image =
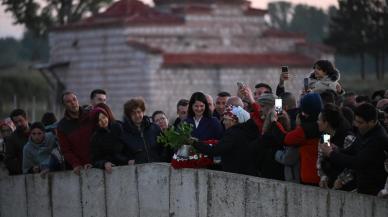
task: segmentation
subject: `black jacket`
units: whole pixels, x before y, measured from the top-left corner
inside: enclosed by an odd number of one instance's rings
[[[10,175],[15,175],[22,174],[22,168],[23,150],[24,146],[28,141],[29,136],[28,132],[27,134],[18,129],[16,129],[10,136],[5,139],[5,164],[8,170]]]
[[[257,139],[259,136],[257,127],[254,121],[251,119],[246,122],[247,123],[238,124],[226,130],[223,136],[217,145],[211,146],[201,143],[192,144],[198,151],[204,154],[211,156],[221,156],[221,163],[223,171],[242,174],[251,175],[257,175],[258,170],[255,161],[257,154],[255,150],[257,147],[252,146],[252,141]]]
[[[148,117],[144,116],[141,126],[141,131],[132,123],[132,121],[126,118],[124,119],[123,128],[123,133],[121,137],[122,141],[124,142],[128,149],[130,154],[130,158],[135,160],[136,164],[156,162],[166,161],[164,154],[165,154],[163,146],[157,142],[157,138],[161,133],[161,129],[155,124],[151,123]]]
[[[388,143],[388,135],[379,123],[377,125],[363,136],[358,136],[353,146],[357,147],[357,152],[354,156],[334,151],[330,154],[329,160],[336,165],[356,170],[357,182],[358,192],[366,194],[376,195],[384,186],[387,175],[384,169],[385,156],[384,151]]]
[[[128,164],[129,158],[130,160],[128,150],[126,146],[120,139],[122,133],[122,129],[120,124],[116,122],[110,125],[108,129],[102,128],[98,128],[93,135],[91,141],[91,155],[93,166],[103,169],[106,162],[110,162],[116,165],[124,165]]]

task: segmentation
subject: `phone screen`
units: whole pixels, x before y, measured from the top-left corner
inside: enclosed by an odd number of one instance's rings
[[[324,134],[323,137],[323,142],[329,144],[330,144],[330,135],[328,134]]]
[[[281,113],[282,111],[282,99],[275,99],[275,110],[277,113]]]
[[[282,66],[281,69],[282,67],[282,72],[288,72],[288,66]]]
[[[304,89],[307,90],[309,89],[309,79],[308,78],[304,78]]]

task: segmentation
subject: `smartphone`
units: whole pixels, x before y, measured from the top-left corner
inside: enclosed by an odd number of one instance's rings
[[[288,66],[283,66],[281,67],[282,71],[283,72],[288,72]]]
[[[237,85],[239,89],[241,89],[245,86],[243,82],[237,82]]]
[[[275,112],[277,112],[279,114],[283,113],[282,112],[282,99],[275,99]]]
[[[306,92],[309,88],[309,79],[308,78],[304,78],[304,89]]]
[[[328,134],[323,134],[323,143],[328,143],[326,144],[330,145],[330,140],[331,136]]]

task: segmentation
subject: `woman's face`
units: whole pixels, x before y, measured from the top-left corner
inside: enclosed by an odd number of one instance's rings
[[[323,120],[321,112],[318,117],[317,123],[319,128],[319,131],[324,132],[326,132],[327,134],[328,126],[329,126],[327,121]]]
[[[161,129],[163,131],[168,128],[169,121],[168,121],[167,117],[163,114],[159,114],[155,115],[154,119],[154,123],[156,123]]]
[[[199,101],[195,101],[195,102],[192,107],[193,110],[196,117],[202,117],[205,110],[205,104],[203,102]]]
[[[314,74],[317,79],[321,79],[325,77],[327,74],[327,73],[322,70],[319,66],[315,65],[314,68]]]
[[[103,128],[107,128],[108,126],[109,121],[108,117],[104,114],[103,113],[99,113],[99,118],[98,123],[99,127]]]
[[[31,130],[30,135],[31,139],[34,143],[38,144],[42,143],[45,137],[45,132],[38,128],[35,128]]]

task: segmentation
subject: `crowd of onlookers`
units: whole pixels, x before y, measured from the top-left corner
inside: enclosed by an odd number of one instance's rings
[[[388,90],[377,91],[370,97],[343,90],[339,82],[339,72],[330,61],[320,60],[313,65],[313,71],[301,89],[301,95],[297,96],[285,89],[284,83],[289,77],[287,70],[282,71],[275,94],[269,84],[258,83],[253,90],[242,82],[238,82],[236,96],[226,92],[219,92],[214,103],[212,96],[199,92],[193,93],[190,99],[180,99],[176,105],[177,117],[171,124],[165,113],[161,110],[153,112],[151,117],[145,116],[146,106],[143,98],[132,98],[124,104],[123,120],[116,120],[107,102],[107,93],[101,89],[92,90],[90,97],[90,105],[80,106],[75,92],[65,92],[62,96],[62,103],[65,108],[64,116],[58,121],[53,113],[45,113],[40,122],[30,123],[25,111],[21,109],[14,109],[7,118],[0,122],[2,152],[1,157],[10,175],[33,173],[40,173],[43,177],[50,171],[72,170],[79,175],[81,170],[93,167],[104,169],[107,173],[111,173],[114,166],[137,164],[153,162],[170,162],[177,151],[158,143],[158,137],[170,127],[177,127],[183,122],[191,124],[193,128],[189,144],[197,151],[218,160],[210,168],[224,171],[293,182],[347,191],[352,191],[384,197],[388,197]],[[218,141],[212,145],[207,141]]]

